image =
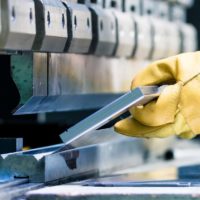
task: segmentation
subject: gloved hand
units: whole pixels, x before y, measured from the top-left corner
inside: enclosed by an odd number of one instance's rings
[[[182,54],[157,61],[151,64],[136,76],[132,83],[131,90],[138,86],[153,85],[162,85],[167,84],[168,86],[164,89],[159,98],[143,106],[134,107],[130,109],[131,117],[120,121],[115,124],[115,130],[118,132],[129,136],[151,138],[155,137],[160,138],[175,135],[188,139],[200,134],[200,52],[196,52],[192,53],[188,53]]]

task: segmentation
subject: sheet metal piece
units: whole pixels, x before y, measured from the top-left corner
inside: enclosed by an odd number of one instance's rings
[[[68,37],[67,26],[67,16],[66,9],[61,2],[62,1],[56,0],[33,0],[35,1],[36,23],[37,34],[33,45],[33,50],[37,51],[50,52],[63,52]]]
[[[109,11],[99,7],[100,6],[92,5],[88,8],[90,8],[92,15],[92,20],[93,28],[92,26],[93,33],[93,37],[92,42],[90,48],[90,53],[94,54],[98,56],[112,56],[114,52],[115,48],[117,44],[117,40],[116,36],[117,34],[117,30],[116,21],[114,15]]]
[[[85,138],[91,137],[91,132],[107,123],[117,117],[121,114],[127,111],[132,106],[140,105],[146,103],[155,98],[158,97],[161,91],[162,87],[160,88],[159,88],[155,86],[148,86],[144,87],[139,87],[127,93],[98,111],[80,122],[60,135],[61,139],[65,143],[65,147],[63,148],[68,148],[68,146],[70,146],[77,147],[85,141],[87,141],[87,139]],[[59,150],[62,151],[62,148]]]
[[[0,24],[1,28],[0,35],[0,49],[13,50],[31,50],[34,39],[36,34],[35,9],[34,1],[32,0],[21,0],[20,3],[16,0],[1,0],[0,5],[0,10],[1,20]]]
[[[68,32],[69,38],[65,46],[64,51],[70,53],[88,53],[91,44],[92,38],[92,23],[91,14],[89,10],[85,5],[81,4],[67,3],[67,2],[63,0],[63,2],[67,10],[68,16]]]
[[[28,177],[30,182],[47,182],[64,180],[68,181],[71,180],[82,179],[86,177],[92,177],[95,175],[108,174],[117,170],[123,169],[127,167],[131,167],[143,163],[144,149],[142,140],[133,139],[110,132],[110,134],[114,135],[114,138],[107,138],[109,142],[101,143],[97,145],[90,145],[85,147],[73,149],[56,153],[55,152],[55,148],[59,149],[63,144],[62,144],[44,149],[34,150],[26,152],[17,153],[2,155],[0,162],[0,174],[9,177]],[[107,133],[101,135],[104,136],[109,133]],[[118,161],[120,156],[120,162]]]

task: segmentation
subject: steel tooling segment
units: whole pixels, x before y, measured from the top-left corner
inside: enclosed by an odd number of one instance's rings
[[[152,26],[148,18],[149,17],[145,17],[137,16],[135,15],[134,17],[136,24],[137,37],[136,38],[137,44],[136,42],[137,47],[134,54],[135,58],[142,60],[143,59],[149,59],[149,57],[153,49],[153,39],[152,30]],[[145,37],[145,43],[143,40]]]
[[[46,168],[46,172],[45,177],[47,182],[53,180],[57,178],[68,177],[74,178],[79,176],[79,178],[87,176],[91,177],[92,176],[100,174],[104,174],[105,175],[117,170],[125,168],[128,166],[132,166],[140,164],[143,162],[143,154],[144,152],[141,141],[134,141],[130,139],[124,139],[115,141],[101,144],[97,145],[88,146],[68,151],[52,154],[54,155],[49,155],[45,157]],[[58,163],[57,165],[53,165],[53,163]],[[120,156],[120,162],[118,161]],[[132,159],[129,158],[132,157]]]
[[[122,136],[121,138],[116,139],[112,140],[107,143],[103,143],[96,145],[92,145],[84,147],[73,149],[52,154],[52,152],[55,152],[55,148],[46,148],[46,151],[41,149],[37,151],[33,151],[4,155],[2,155],[1,160],[1,166],[0,173],[6,175],[9,177],[28,177],[31,182],[47,182],[63,180],[70,180],[78,178],[79,180],[85,176],[90,177],[99,174],[108,174],[114,171],[137,165],[143,163],[144,149],[142,140],[127,138]],[[64,144],[56,146],[59,148]],[[118,161],[120,156],[120,162]]]
[[[109,104],[95,113],[91,115],[77,124],[60,135],[60,136],[62,140],[66,145],[66,146],[71,145],[76,147],[80,142],[81,144],[83,140],[84,142],[89,135],[90,137],[90,132],[104,125],[128,110],[131,106],[135,106],[146,103],[155,98],[159,96],[160,90],[158,87],[154,86],[147,86],[145,87],[139,87],[127,93],[119,98],[113,102]]]
[[[114,55],[118,57],[130,57],[133,55],[135,47],[135,36],[136,32],[133,18],[131,16],[129,13],[124,13],[117,11],[113,11],[114,16],[116,17],[117,31],[117,45],[115,50]]]
[[[36,26],[37,32],[35,40],[33,46],[33,50],[37,51],[52,52],[63,52],[66,43],[68,38],[67,25],[67,16],[66,9],[60,0],[34,0],[36,9]]]
[[[34,1],[32,0],[21,0],[19,4],[19,0],[1,0],[0,3],[1,24],[0,41],[0,49],[13,50],[31,50],[32,46],[35,36],[36,32],[35,17],[35,8]]]
[[[68,20],[68,32],[69,38],[67,42],[64,50],[65,52],[76,53],[88,53],[92,39],[92,26],[91,13],[87,7],[85,5],[81,4],[67,3],[64,1],[63,2],[67,10]]]
[[[114,15],[109,10],[103,9],[96,5],[92,5],[88,8],[90,8],[92,15],[92,21],[93,27],[92,25],[93,37],[92,42],[90,48],[90,53],[92,53],[99,56],[112,56],[114,52],[115,47],[117,44],[116,31],[116,21]]]

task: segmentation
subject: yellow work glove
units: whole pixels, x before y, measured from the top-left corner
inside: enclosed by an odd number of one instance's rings
[[[130,136],[136,137],[153,138],[155,137],[160,138],[175,135],[188,139],[193,137],[200,133],[200,52],[196,52],[192,53],[188,53],[182,54],[157,61],[151,64],[136,76],[132,83],[131,90],[138,86],[153,85],[169,85],[164,89],[159,98],[143,106],[133,107],[130,109],[131,117],[120,121],[115,124],[115,130],[120,133]]]

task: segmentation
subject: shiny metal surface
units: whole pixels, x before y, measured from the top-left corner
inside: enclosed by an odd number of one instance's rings
[[[68,3],[65,1],[63,1],[68,13],[68,32],[69,38],[66,44],[64,51],[70,53],[88,53],[89,49],[92,39],[92,25],[91,14],[89,10],[85,5],[81,4]]]
[[[19,0],[1,0],[0,5],[1,22],[0,41],[0,49],[13,50],[31,50],[32,46],[35,36],[36,32],[35,11],[35,6],[33,0],[21,0],[19,4]]]
[[[55,52],[63,52],[68,37],[67,26],[67,20],[68,20],[67,16],[66,9],[60,0],[34,0],[36,9],[36,26],[37,32],[35,40],[33,45],[33,49],[34,51]]]
[[[65,144],[66,148],[71,145],[75,147],[79,146],[79,143],[86,141],[87,135],[88,133],[90,138],[90,132],[95,130],[95,129],[99,128],[120,115],[127,111],[131,106],[135,106],[140,105],[146,103],[155,98],[159,96],[160,92],[161,92],[158,87],[154,86],[148,86],[144,87],[139,87],[127,93],[98,111],[88,117],[66,131],[60,135],[60,136],[62,140]]]
[[[93,28],[92,26],[93,33],[93,37],[92,42],[90,48],[90,53],[92,53],[98,56],[112,56],[114,52],[115,48],[117,44],[117,37],[116,39],[117,31],[116,20],[113,14],[109,11],[99,7],[100,6],[93,5],[89,7],[92,13],[92,20]]]

